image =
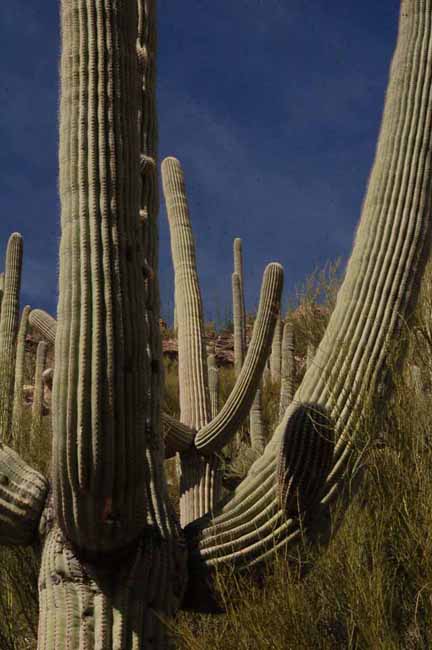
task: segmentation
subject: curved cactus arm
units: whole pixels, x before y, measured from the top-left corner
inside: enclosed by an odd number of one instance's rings
[[[162,412],[161,418],[164,435],[165,449],[165,459],[173,457],[177,452],[184,451],[193,447],[194,439],[196,432],[188,426],[181,423],[175,418],[164,412]]]
[[[38,472],[26,464],[15,451],[0,443],[0,545],[28,545],[36,541],[39,522],[48,492],[48,481]]]
[[[319,495],[319,504],[314,510],[314,521],[324,522],[330,505],[344,489],[353,470],[352,463],[356,455],[355,438],[364,405],[375,398],[374,388],[392,343],[396,338],[401,322],[409,317],[416,300],[425,262],[431,243],[432,153],[432,68],[430,64],[430,52],[432,44],[432,2],[415,2],[403,0],[401,6],[398,41],[391,68],[382,125],[375,160],[352,253],[333,313],[314,360],[264,453],[252,466],[246,478],[237,488],[232,498],[220,505],[212,521],[205,517],[189,529],[192,539],[191,558],[199,564],[211,565],[232,561],[247,565],[258,562],[301,538],[301,527],[297,517],[286,518],[277,498],[277,465],[284,434],[299,403],[320,405],[332,420],[335,433],[335,445],[331,466]]]
[[[38,331],[51,345],[55,345],[55,341],[57,329],[57,320],[45,311],[40,309],[34,309],[30,312],[29,321],[30,326]]]
[[[21,317],[17,339],[16,350],[15,379],[14,386],[13,413],[12,417],[13,429],[13,436],[14,442],[18,442],[20,431],[22,424],[23,402],[24,369],[25,355],[25,340],[27,332],[29,314],[32,309],[28,305],[24,307]]]
[[[216,417],[206,426],[201,428],[198,432],[195,439],[195,448],[203,455],[218,451],[227,443],[235,433],[243,420],[248,414],[259,384],[265,363],[268,356],[273,335],[276,320],[279,310],[283,284],[283,267],[277,263],[272,263],[267,266],[264,273],[259,306],[252,337],[246,358],[239,376],[226,402]]]
[[[3,441],[8,442],[12,439],[12,418],[14,382],[16,355],[16,342],[19,326],[19,304],[22,270],[23,244],[22,236],[18,233],[13,233],[9,239],[6,254],[4,290],[0,320],[0,430]]]

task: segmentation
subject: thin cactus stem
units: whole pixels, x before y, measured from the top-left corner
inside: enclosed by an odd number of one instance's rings
[[[0,366],[1,370],[0,391],[0,436],[4,442],[9,443],[13,437],[12,424],[14,380],[16,353],[16,342],[19,326],[19,300],[21,284],[23,248],[23,241],[20,234],[15,233],[10,236],[7,247],[5,269],[4,290],[0,320]]]
[[[207,358],[208,374],[209,391],[210,395],[211,417],[212,419],[216,417],[219,410],[219,370],[216,363],[216,358],[214,354],[209,354]]]
[[[244,344],[243,318],[242,311],[242,285],[238,273],[234,272],[232,275],[232,288],[233,310],[233,326],[234,348],[234,362],[235,376],[238,377],[240,373],[243,364],[245,351]]]
[[[284,416],[261,457],[255,462],[230,501],[218,507],[210,522],[208,517],[188,529],[191,545],[196,544],[190,555],[190,564],[196,569],[223,563],[250,566],[261,562],[278,551],[302,540],[302,531],[297,517],[287,517],[277,498],[277,461],[287,428],[299,405],[313,404],[322,408],[334,425],[335,443],[331,466],[318,496],[319,505],[314,508],[314,520],[319,523],[317,530],[328,527],[330,507],[344,490],[356,457],[355,439],[363,409],[371,407],[377,397],[374,389],[401,326],[412,314],[431,242],[432,173],[432,70],[428,62],[432,39],[432,2],[401,1],[398,41],[392,64],[377,152],[352,253],[333,313],[314,359]]]
[[[175,296],[178,330],[178,350],[180,422],[198,430],[210,421],[210,406],[207,363],[204,338],[203,307],[196,266],[195,246],[191,226],[183,171],[177,158],[167,157],[162,163],[162,181],[171,236],[171,246],[175,277]],[[219,461],[216,456],[202,460],[194,450],[180,453],[178,460],[180,468],[180,521],[183,526],[213,509],[221,494],[221,487]]]
[[[229,397],[216,417],[210,423],[199,430],[195,439],[195,446],[201,454],[208,454],[214,451],[220,451],[224,445],[228,443],[249,412],[262,375],[263,368],[270,349],[276,320],[279,310],[283,284],[283,267],[277,263],[272,263],[267,266],[264,273],[259,306],[252,337],[242,370]]]
[[[281,375],[280,403],[279,408],[279,420],[281,420],[287,408],[294,398],[295,388],[295,370],[294,347],[294,330],[292,321],[287,319],[284,324],[282,340],[282,352]]]
[[[15,378],[14,387],[13,412],[12,418],[13,426],[13,440],[15,444],[19,444],[24,446],[25,441],[21,439],[23,437],[22,422],[24,393],[23,395],[24,376],[25,356],[25,343],[28,325],[29,314],[32,308],[28,305],[23,308],[17,337],[16,348]]]
[[[250,409],[250,436],[252,449],[260,454],[264,451],[265,443],[265,436],[263,419],[262,396],[262,381],[256,393]]]
[[[36,355],[33,398],[32,411],[32,433],[33,439],[40,431],[42,423],[43,411],[43,374],[46,363],[48,348],[48,343],[42,340],[38,343]]]
[[[282,329],[283,325],[280,314],[277,319],[275,328],[271,350],[270,361],[271,382],[275,383],[280,382],[281,378],[281,355],[282,333]]]
[[[233,250],[234,272],[238,275],[240,283],[240,326],[242,337],[242,355],[244,359],[246,352],[247,345],[246,336],[246,319],[245,296],[244,268],[243,259],[242,241],[241,238],[235,238],[233,244]]]

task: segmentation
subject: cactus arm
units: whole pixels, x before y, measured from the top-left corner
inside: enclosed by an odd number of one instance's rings
[[[196,266],[196,254],[189,214],[183,171],[179,161],[169,156],[162,163],[162,179],[171,236],[171,244],[172,256],[175,273],[175,288],[178,329],[179,383],[181,420],[187,425],[198,428],[208,423],[210,412],[203,321],[203,307]]]
[[[240,374],[243,363],[245,350],[244,349],[244,337],[242,311],[242,288],[240,277],[235,271],[232,275],[233,313],[234,339],[234,364],[236,378]]]
[[[42,422],[43,410],[43,377],[42,377],[46,362],[48,346],[47,342],[42,340],[38,343],[36,357],[33,398],[32,411],[32,434],[37,434],[40,430]]]
[[[247,344],[246,337],[246,311],[245,307],[244,282],[243,257],[242,248],[242,242],[241,238],[235,238],[233,244],[234,273],[236,273],[239,279],[240,287],[239,285],[240,303],[240,319],[239,323],[242,339],[242,357],[244,358],[246,351]]]
[[[57,329],[57,321],[49,314],[45,311],[40,309],[34,309],[30,312],[29,321],[30,326],[38,331],[51,345],[55,345],[55,341]]]
[[[301,531],[297,518],[286,518],[277,499],[277,463],[285,432],[299,404],[313,403],[324,409],[334,424],[335,446],[331,466],[319,495],[319,505],[314,510],[314,520],[324,521],[329,507],[343,490],[352,468],[355,436],[366,399],[370,397],[391,344],[397,335],[401,320],[408,318],[416,299],[425,261],[430,245],[430,223],[432,188],[432,67],[430,61],[432,37],[432,2],[414,2],[404,0],[401,5],[398,42],[393,59],[378,146],[353,250],[334,310],[314,361],[263,454],[254,464],[230,500],[220,505],[210,525],[209,518],[204,518],[189,528],[191,535],[191,561],[207,565],[233,561],[245,564],[259,562],[276,551],[300,539]],[[230,536],[230,542],[218,543],[220,535]],[[242,527],[245,523],[252,531],[243,537]]]
[[[295,378],[294,340],[294,331],[292,321],[286,320],[283,328],[282,345],[281,376],[280,402],[279,409],[279,419],[281,420],[287,408],[293,399],[295,390],[294,384]]]
[[[250,409],[250,437],[252,449],[259,453],[263,452],[265,445],[265,441],[264,426],[262,414],[262,379],[257,390]]]
[[[188,426],[181,423],[175,418],[164,412],[162,412],[162,426],[164,431],[165,451],[165,459],[173,457],[177,452],[184,451],[193,447],[194,439],[196,432]]]
[[[48,489],[48,482],[41,474],[27,465],[15,451],[0,443],[0,545],[28,545],[36,541],[39,521],[45,502]]]
[[[175,274],[175,299],[178,329],[178,356],[179,376],[180,422],[196,429],[206,425],[210,418],[210,404],[206,353],[204,341],[203,313],[202,302],[196,266],[195,248],[190,220],[183,172],[180,163],[177,159],[170,157],[162,162],[162,181],[170,230],[172,257]],[[221,484],[218,458],[214,456],[204,459],[194,449],[180,453],[178,460],[180,468],[180,521],[183,526],[212,509],[220,497]]]
[[[219,411],[219,370],[216,364],[216,359],[214,354],[209,354],[207,358],[208,374],[209,391],[210,395],[211,413],[212,418],[216,417],[216,416]]]
[[[201,428],[196,435],[195,442],[196,449],[202,454],[208,454],[220,449],[227,444],[238,428],[243,420],[248,414],[257,389],[270,348],[276,319],[279,309],[283,283],[283,270],[281,265],[277,263],[269,264],[264,273],[259,306],[252,337],[246,358],[239,376],[226,402],[216,417],[206,426]]]
[[[274,383],[279,382],[281,378],[281,349],[282,327],[282,321],[280,315],[279,315],[276,322],[272,344],[271,349],[270,359],[270,363],[271,381]]]
[[[5,269],[4,290],[0,320],[0,367],[1,371],[0,386],[0,430],[3,441],[7,443],[12,439],[12,419],[14,380],[16,354],[16,341],[19,325],[19,298],[21,283],[23,247],[23,241],[21,235],[14,232],[10,237],[7,245]]]
[[[25,353],[25,340],[27,332],[29,314],[32,309],[28,305],[24,307],[21,317],[17,339],[16,350],[15,379],[14,388],[13,413],[12,417],[13,427],[13,438],[15,443],[18,442],[20,430],[22,424],[23,402],[24,369]]]

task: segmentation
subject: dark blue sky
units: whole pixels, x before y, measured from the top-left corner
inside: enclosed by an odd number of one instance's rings
[[[395,44],[399,0],[220,0],[159,0],[159,106],[160,156],[175,155],[184,165],[206,317],[225,319],[231,307],[232,240],[236,235],[243,239],[247,309],[256,307],[262,273],[267,262],[280,261],[285,269],[285,302],[305,276],[331,259],[348,257],[375,149],[390,61]],[[0,4],[0,228],[1,256],[10,232],[22,232],[25,245],[23,302],[55,312],[57,297],[59,210],[57,191],[57,124],[59,40],[58,3],[51,0],[9,0]],[[162,200],[160,218],[160,271],[163,317],[172,320],[173,280],[166,215]]]

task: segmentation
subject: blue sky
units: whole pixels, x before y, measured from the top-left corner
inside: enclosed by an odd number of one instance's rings
[[[391,56],[395,45],[399,0],[314,0],[310,3],[303,0],[159,0],[159,68],[158,83],[160,159],[171,154],[181,159],[185,174],[206,318],[226,319],[231,307],[232,242],[235,236],[243,239],[247,310],[255,309],[263,270],[270,261],[280,261],[285,269],[284,303],[309,273],[330,259],[349,256],[376,144]],[[10,232],[21,231],[25,244],[23,303],[56,312],[59,227],[59,205],[57,193],[57,127],[59,36],[58,3],[53,1],[11,0],[0,4],[0,228],[1,256]],[[173,305],[173,278],[166,214],[162,200],[160,218],[160,274],[163,317],[171,321]]]

